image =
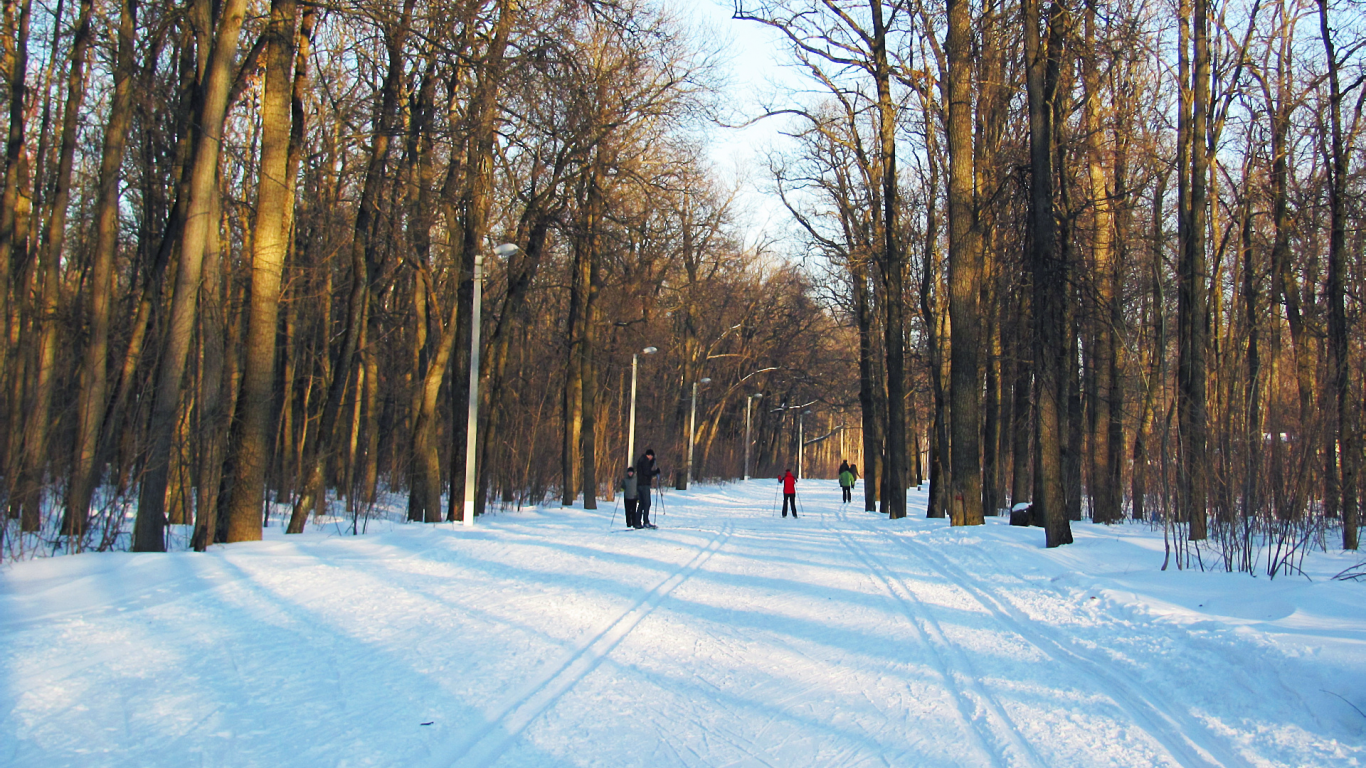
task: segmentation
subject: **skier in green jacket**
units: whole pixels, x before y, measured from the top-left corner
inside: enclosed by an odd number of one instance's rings
[[[855,476],[847,460],[843,460],[838,475],[843,497],[843,502],[846,503],[850,502],[852,498],[852,491],[855,481]]]

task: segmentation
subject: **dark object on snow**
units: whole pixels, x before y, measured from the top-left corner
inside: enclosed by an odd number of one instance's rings
[[[636,463],[636,476],[638,484],[643,482],[643,488],[638,485],[639,491],[639,501],[637,509],[638,518],[636,528],[650,526],[649,512],[652,505],[652,479],[660,474],[660,470],[655,466],[655,456],[652,449],[648,449]]]
[[[1032,524],[1033,510],[1032,503],[1021,502],[1014,505],[1010,512],[1010,525],[1027,527]]]

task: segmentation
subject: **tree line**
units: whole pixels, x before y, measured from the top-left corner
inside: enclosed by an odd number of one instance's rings
[[[1071,542],[1070,521],[1152,520],[1167,526],[1175,564],[1277,572],[1340,531],[1342,548],[1356,549],[1361,494],[1364,282],[1361,148],[1366,77],[1360,8],[1327,0],[1019,0],[735,0],[735,17],[766,26],[785,41],[809,99],[774,93],[767,114],[790,125],[793,146],[771,163],[776,185],[827,277],[842,284],[837,304],[858,334],[861,413],[869,462],[866,507],[906,515],[903,489],[926,453],[931,487],[928,515],[971,526],[1013,504],[1028,503],[1050,546]]]
[[[733,188],[705,159],[711,122],[724,115],[722,53],[665,8],[640,0],[378,0],[338,5],[300,0],[3,2],[0,99],[10,107],[0,204],[0,488],[7,513],[0,553],[120,547],[148,550],[255,539],[272,520],[296,533],[325,513],[359,521],[385,499],[399,498],[410,521],[456,520],[462,513],[475,262],[483,256],[487,302],[480,318],[477,508],[609,497],[627,457],[633,354],[638,378],[636,449],[654,446],[670,470],[683,470],[692,432],[696,477],[737,477],[744,472],[746,410],[752,412],[756,475],[795,464],[800,441],[840,433],[862,441],[866,507],[905,517],[907,485],[930,481],[928,515],[970,525],[1026,501],[1051,547],[1071,541],[1070,521],[1139,519],[1166,525],[1177,565],[1285,568],[1331,533],[1355,549],[1362,482],[1363,274],[1359,147],[1366,92],[1359,9],[1322,0],[1020,0],[736,0],[737,29],[765,25],[787,43],[807,95],[769,94],[770,111],[792,138],[768,169],[797,231],[789,242],[749,242]],[[814,444],[828,464],[834,439]]]
[[[0,218],[0,318],[7,341],[0,359],[0,490],[4,495],[3,556],[130,546],[139,551],[258,539],[271,520],[295,533],[325,513],[358,521],[385,498],[400,498],[409,520],[435,522],[462,516],[475,261],[483,257],[486,301],[480,319],[478,508],[609,497],[625,464],[632,357],[648,345],[660,351],[640,357],[636,446],[655,446],[668,469],[683,469],[694,384],[698,382],[695,476],[736,477],[743,471],[745,407],[753,404],[757,465],[768,468],[794,454],[798,405],[819,401],[828,421],[852,404],[845,330],[820,299],[820,285],[763,243],[744,243],[730,188],[704,157],[705,131],[716,104],[717,56],[698,33],[658,7],[631,0],[381,0],[335,5],[307,0],[61,1],[51,6],[8,0],[3,5],[3,101],[10,106]]]

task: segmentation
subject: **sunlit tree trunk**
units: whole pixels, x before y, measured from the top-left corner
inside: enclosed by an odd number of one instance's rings
[[[232,74],[231,69],[245,10],[245,0],[224,0],[216,26],[213,49],[204,80],[199,139],[195,151],[188,191],[189,204],[182,234],[176,280],[160,362],[148,435],[149,442],[133,535],[134,551],[163,551],[168,463],[174,440],[176,416],[180,406],[183,379],[194,326],[204,251],[217,221],[211,219],[212,196],[218,194],[216,183],[224,120]]]
[[[251,284],[242,390],[232,457],[232,490],[228,510],[228,542],[260,540],[266,476],[272,436],[270,417],[274,409],[276,342],[283,267],[289,247],[291,213],[294,203],[294,179],[290,174],[291,102],[297,8],[295,0],[273,0],[267,31],[265,91],[261,104],[261,149],[251,255]],[[196,540],[197,550],[206,542]]]
[[[131,117],[131,90],[137,6],[135,0],[121,2],[111,107],[105,127],[94,212],[95,233],[86,304],[89,338],[83,354],[80,387],[77,398],[77,426],[63,529],[67,535],[80,536],[84,533],[94,487],[98,479],[96,453],[100,438],[99,432],[106,410],[107,376],[115,252],[117,247],[119,191],[122,164]]]
[[[18,359],[18,306],[28,284],[21,273],[18,287],[11,287],[11,276],[22,272],[24,238],[19,237],[21,193],[21,163],[25,162],[25,102],[27,94],[28,42],[31,19],[31,0],[18,0],[16,16],[15,0],[5,3],[6,23],[13,23],[14,41],[13,54],[9,61],[9,124],[6,143],[3,188],[0,192],[0,321],[5,323],[6,350],[0,351],[0,387],[21,382],[23,377],[10,369],[11,355]],[[5,437],[4,465],[0,465],[0,472],[10,479],[14,463],[20,461],[16,448],[21,439],[22,387],[11,386],[10,416],[6,427],[10,434]],[[11,292],[16,298],[10,305]]]
[[[947,9],[948,112],[946,126],[949,159],[948,190],[949,257],[949,307],[951,319],[951,358],[949,391],[951,419],[949,510],[952,525],[982,524],[981,405],[981,367],[982,325],[980,293],[984,276],[981,227],[975,198],[973,86],[972,15],[968,0],[948,0]]]

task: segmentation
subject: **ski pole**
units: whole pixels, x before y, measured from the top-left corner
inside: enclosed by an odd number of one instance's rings
[[[617,509],[620,504],[620,495],[617,495],[614,503],[614,507],[612,516],[609,522],[609,529],[614,526],[615,518],[616,512],[617,514]]]

